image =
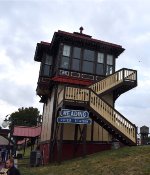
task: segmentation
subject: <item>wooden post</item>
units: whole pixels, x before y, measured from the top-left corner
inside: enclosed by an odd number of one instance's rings
[[[75,127],[74,140],[74,147],[73,158],[75,158],[77,149],[77,145],[78,133],[79,124],[76,124]]]
[[[83,129],[83,135],[82,139],[83,145],[83,157],[87,156],[86,155],[87,150],[86,149],[86,138],[87,130],[87,126],[88,125],[84,124]]]
[[[26,137],[25,139],[24,149],[23,156],[25,154],[26,142]]]
[[[55,129],[57,128],[57,124],[56,119],[58,115],[58,111],[56,111],[57,101],[57,93],[58,87],[56,84],[54,87],[55,91],[54,92],[54,99],[53,108],[52,119],[51,132],[49,144],[49,162],[51,162],[53,158],[53,154],[52,156],[53,152],[52,154],[53,150],[52,151],[53,148],[53,142],[56,142],[54,140],[55,136],[56,132],[55,134]]]
[[[94,120],[92,120],[91,131],[91,141],[93,141],[94,128]]]
[[[62,123],[60,129],[60,137],[58,143],[59,144],[58,147],[58,162],[60,165],[62,158],[62,149],[63,137],[64,123]]]
[[[51,141],[50,144],[50,157],[49,155],[50,160],[48,161],[52,162],[54,157],[54,149],[56,144],[57,146],[57,140],[59,127],[58,123],[56,123],[53,137],[50,141]]]

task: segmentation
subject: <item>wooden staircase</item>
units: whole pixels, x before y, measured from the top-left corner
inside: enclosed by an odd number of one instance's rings
[[[117,91],[124,86],[129,86],[130,89],[136,86],[137,84],[137,72],[134,70],[124,69],[122,69],[111,75],[100,81],[99,81],[92,85],[87,88],[80,88],[65,86],[60,92],[58,96],[58,105],[67,105],[82,106],[86,108],[87,110],[91,111],[93,115],[91,116],[90,117],[109,132],[115,138],[127,145],[136,145],[137,141],[137,130],[136,126],[132,123],[115,109],[110,105],[103,99],[102,100],[102,95],[109,92],[113,89],[113,91],[117,90]]]
[[[102,96],[103,95],[109,92],[114,91],[117,97],[123,93],[137,86],[137,72],[136,70],[126,69],[128,68],[124,68],[122,69],[115,72],[115,73],[108,76],[102,80],[99,81],[95,83],[88,87],[91,89],[97,94]]]

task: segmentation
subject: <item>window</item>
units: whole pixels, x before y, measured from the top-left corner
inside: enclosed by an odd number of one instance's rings
[[[50,76],[51,70],[49,65],[44,65],[43,68],[43,75],[46,76]]]
[[[100,75],[104,75],[104,53],[100,53],[100,51],[97,55],[97,61],[96,70],[96,74]]]
[[[50,55],[46,53],[45,55],[44,53],[43,60],[41,66],[41,71],[40,75],[45,76],[51,76],[52,70],[52,56],[50,56]]]
[[[96,67],[96,74],[100,75],[104,75],[104,65],[102,64],[97,64]]]
[[[109,65],[107,65],[106,74],[107,75],[109,75],[113,73],[113,67]]]
[[[112,74],[113,72],[113,55],[107,55],[107,64],[106,71],[106,75]]]
[[[86,60],[90,61],[94,61],[94,51],[89,50],[85,49],[84,51],[84,55],[83,59]]]
[[[70,53],[71,47],[67,45],[64,45],[63,50],[63,56],[65,56],[70,57]]]
[[[113,55],[107,55],[107,64],[109,65],[113,65]]]
[[[80,69],[80,61],[82,60],[76,59],[72,59],[72,70],[79,71]]]
[[[52,56],[51,56],[47,54],[46,53],[45,64],[50,65],[52,65]]]
[[[92,62],[87,61],[83,61],[82,71],[84,72],[91,73],[93,74],[94,70],[94,63]]]
[[[100,63],[104,63],[104,53],[98,53],[98,55],[97,62]]]
[[[73,53],[72,64],[71,69],[75,71],[80,71],[81,57],[81,48],[75,47],[73,49]]]
[[[65,45],[63,47],[63,54],[61,58],[60,65],[60,67],[65,69],[69,69],[70,56],[71,50],[71,46]]]
[[[75,47],[73,49],[73,58],[77,58],[80,59],[81,52],[81,48]]]
[[[66,69],[70,68],[69,67],[69,57],[63,57],[62,56],[61,61],[60,67]]]
[[[94,54],[95,52],[94,51],[85,49],[83,55],[83,60],[82,71],[88,73],[92,73],[93,75],[94,71]]]

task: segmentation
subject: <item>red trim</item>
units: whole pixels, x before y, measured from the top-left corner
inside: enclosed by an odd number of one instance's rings
[[[91,80],[86,80],[74,78],[70,77],[72,78],[69,77],[61,76],[57,76],[51,79],[54,81],[56,81],[60,82],[73,84],[84,85],[88,86],[92,84],[94,82]]]
[[[76,157],[80,157],[83,156],[83,144],[76,144],[76,149],[73,144],[74,143],[63,143],[62,146],[62,156],[61,160],[64,161],[64,160],[68,160],[72,159]],[[110,143],[106,144],[106,143],[101,144],[97,143],[87,143],[86,146],[86,155],[92,154],[103,151],[108,150],[112,149],[111,148],[111,144]],[[49,163],[49,156],[50,152],[49,148],[49,144],[45,143],[46,144],[40,144],[40,149],[42,153],[43,157],[43,163],[45,164]],[[54,161],[58,161],[58,152],[57,147],[55,144],[53,152],[54,158],[53,162]]]
[[[14,127],[13,136],[17,136],[30,137],[35,137],[40,136],[41,132],[41,126],[34,127],[20,126],[16,126]]]
[[[43,160],[43,164],[48,164],[49,162],[49,155],[50,151],[49,148],[49,144],[47,143],[45,144],[40,144],[40,150],[42,154]]]

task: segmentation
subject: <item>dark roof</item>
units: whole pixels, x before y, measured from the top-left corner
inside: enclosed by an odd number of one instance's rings
[[[117,58],[125,49],[120,45],[116,44],[100,40],[92,38],[92,36],[81,33],[76,32],[72,33],[67,32],[59,30],[57,31],[59,32],[55,32],[52,39],[51,43],[44,42],[38,43],[37,44],[34,60],[37,61],[41,61],[42,56],[43,52],[48,51],[46,52],[55,51],[53,52],[57,51],[60,42],[70,42],[75,43],[73,42],[80,44],[84,46],[88,46],[91,48],[99,50],[99,49],[104,50],[109,53],[110,52],[114,54]]]
[[[95,39],[92,38],[92,36],[81,33],[76,32],[72,33],[67,32],[59,30],[58,31],[57,33],[59,34],[63,34],[65,36],[69,36],[80,39],[90,41],[88,42],[93,42],[99,44],[110,45],[108,46],[119,48],[123,48],[121,47],[123,46],[119,45],[113,43],[107,42],[101,40]]]
[[[92,36],[81,33],[76,32],[72,33],[67,32],[58,30],[58,32],[55,32],[51,43],[51,49],[54,50],[56,48],[58,48],[58,44],[61,42],[71,43],[71,41],[74,45],[76,43],[77,45],[81,44],[79,45],[86,47],[90,49],[97,50],[99,51],[100,50],[104,52],[112,54],[116,56],[117,57],[125,50],[121,45],[113,44],[115,43],[106,42],[101,40],[95,39],[92,38]]]
[[[35,54],[34,59],[36,61],[41,62],[41,57],[42,59],[43,52],[46,52],[44,51],[49,52],[50,50],[50,46],[51,44],[50,43],[41,41],[41,43],[37,43]]]

